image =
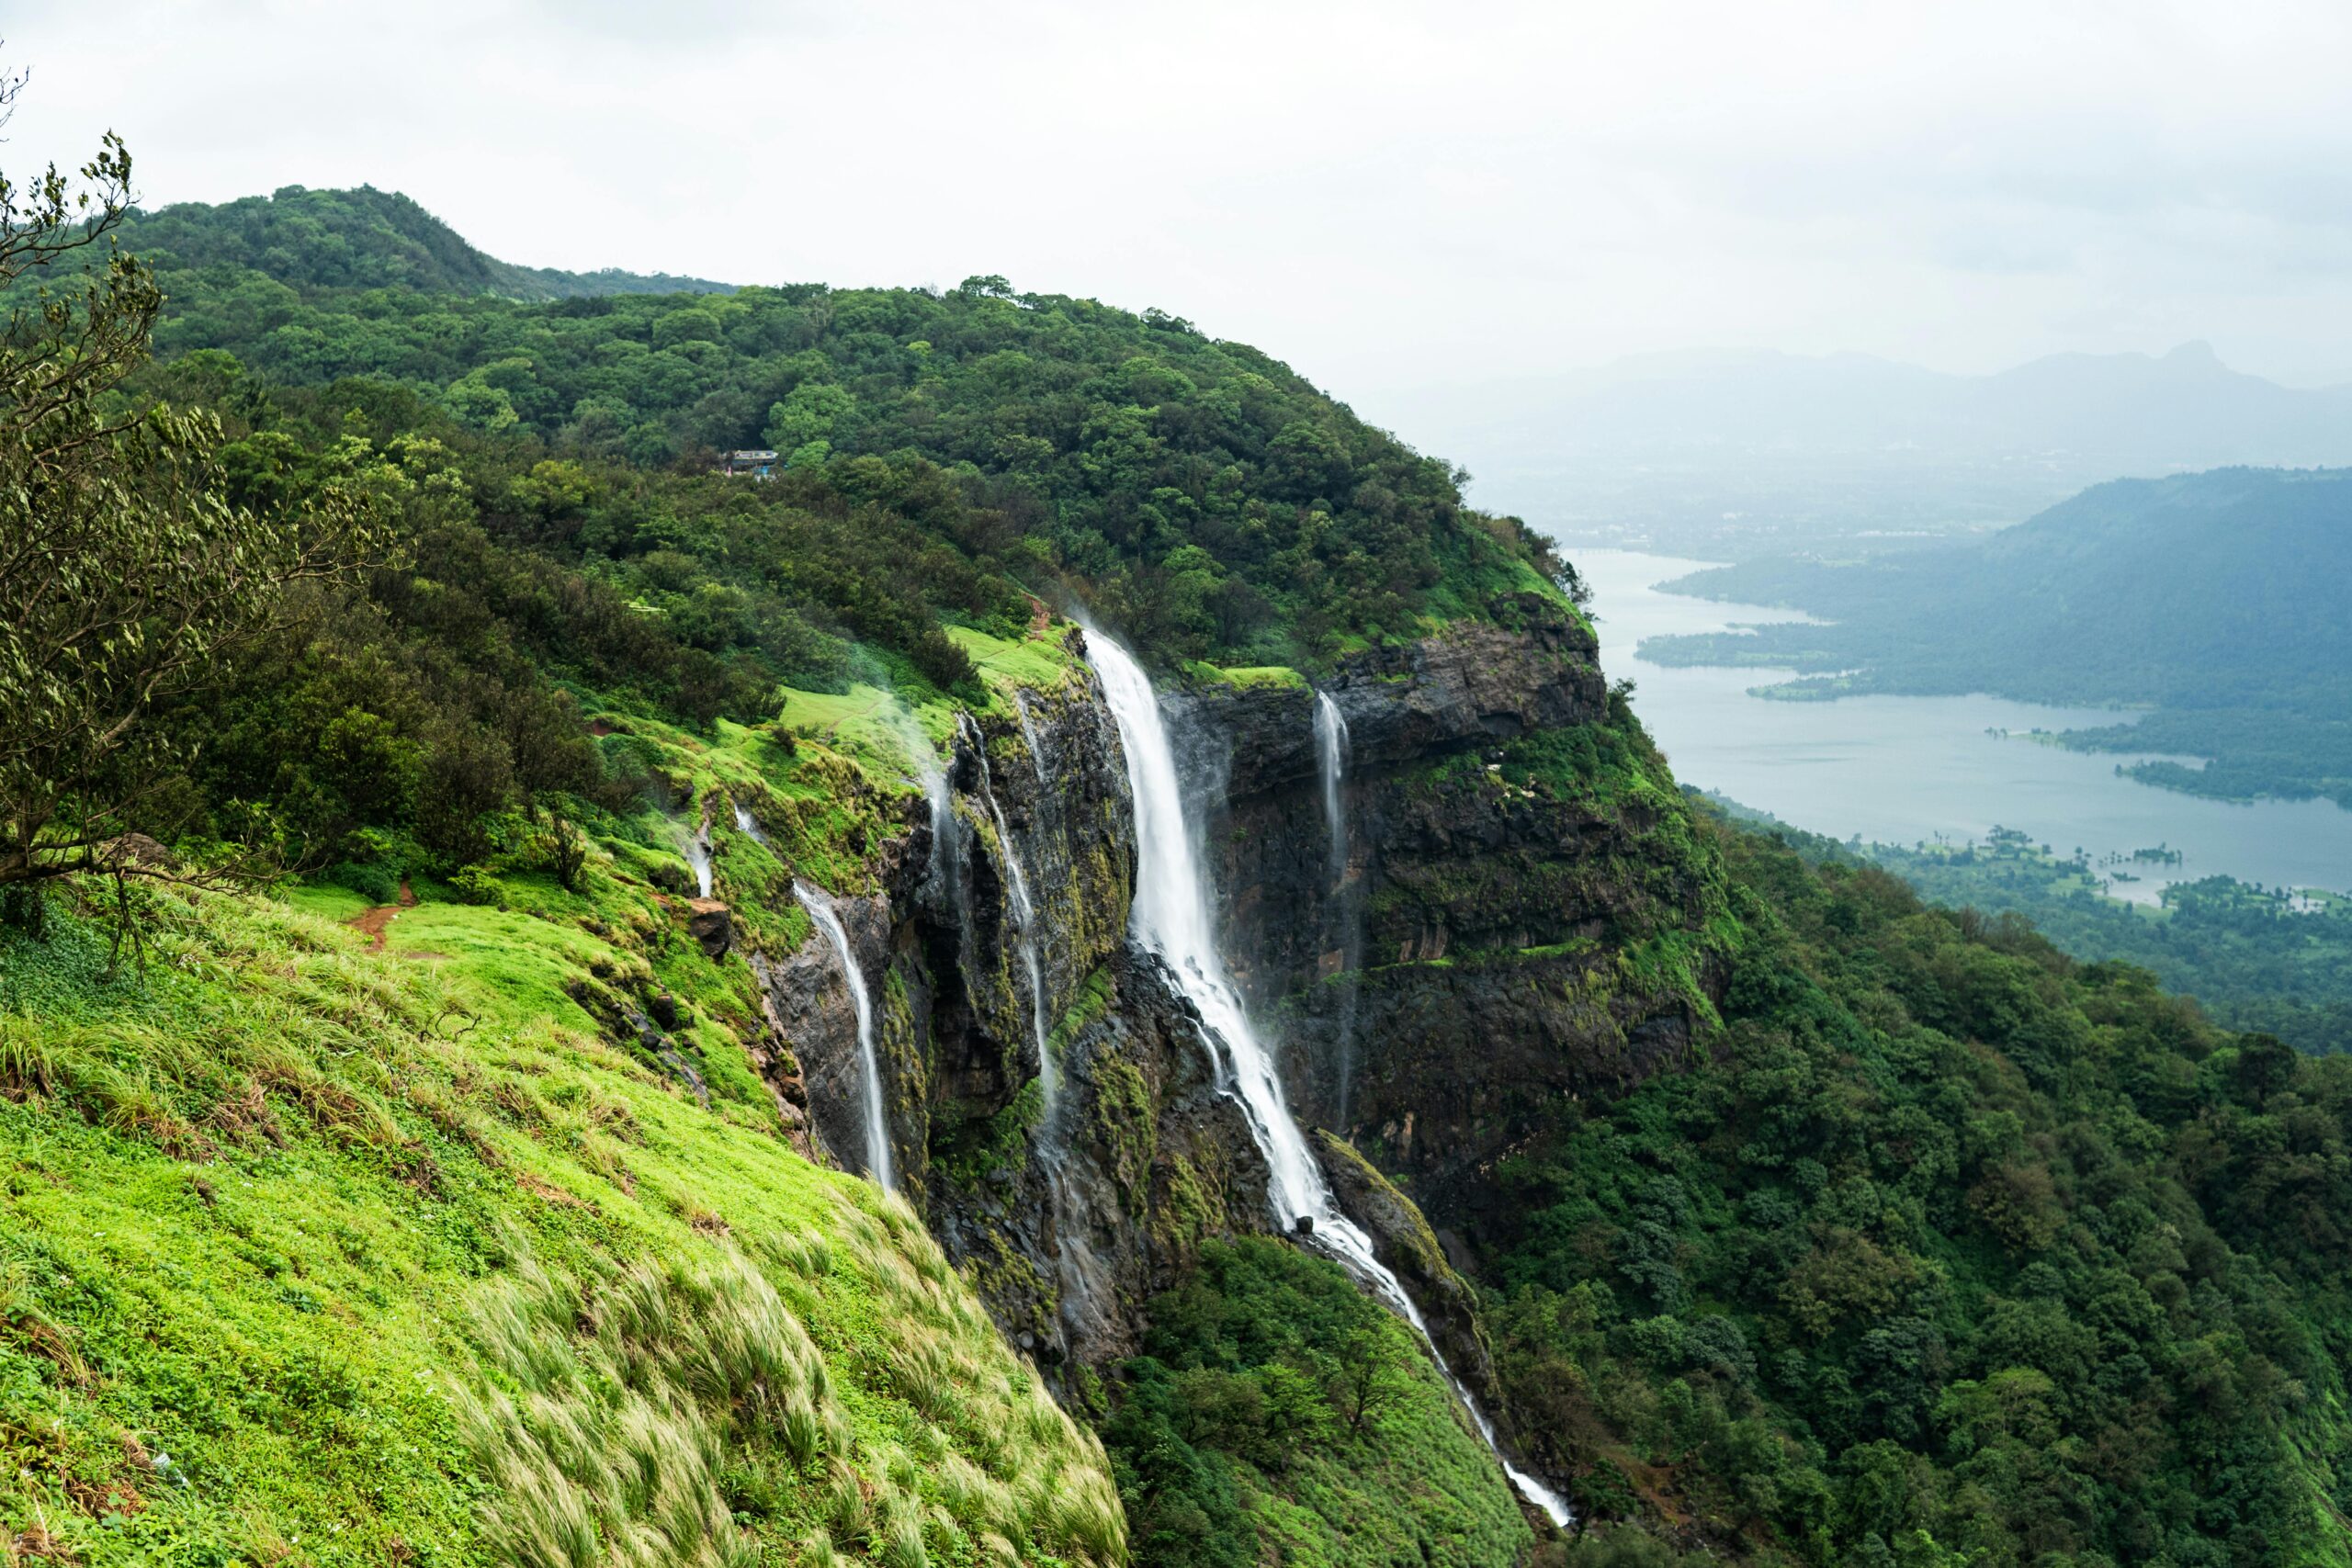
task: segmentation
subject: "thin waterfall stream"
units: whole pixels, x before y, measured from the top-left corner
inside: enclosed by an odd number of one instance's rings
[[[981,799],[997,836],[1000,860],[1004,868],[1009,899],[1018,931],[1017,950],[1025,967],[1029,985],[1033,1033],[1039,1055],[1039,1075],[1047,1123],[1051,1123],[1059,1098],[1059,1073],[1049,1048],[1051,1027],[1048,1016],[1037,915],[1019,852],[995,792],[984,738],[968,714],[959,714],[959,733],[969,742],[978,761]]]
[[[853,1000],[862,1073],[868,1175],[888,1192],[896,1189],[871,998],[844,926],[830,897],[813,886],[795,880],[794,894],[832,947]]]
[[[980,798],[997,835],[999,859],[1004,869],[1008,899],[1018,931],[1017,949],[1028,980],[1033,1037],[1037,1053],[1042,1111],[1035,1144],[1046,1176],[1048,1206],[1055,1231],[1053,1253],[1061,1287],[1061,1315],[1066,1325],[1078,1325],[1092,1318],[1096,1303],[1107,1299],[1107,1275],[1084,1232],[1069,1227],[1069,1216],[1084,1212],[1069,1191],[1069,1115],[1062,1089],[1061,1068],[1052,1050],[1052,1021],[1045,976],[1044,931],[1021,854],[996,794],[984,736],[967,714],[959,717],[959,731],[977,757]],[[1046,778],[1024,704],[1019,707],[1043,795]]]
[[[1350,738],[1345,717],[1332,695],[1319,689],[1316,692],[1314,730],[1329,840],[1328,870],[1330,894],[1340,927],[1339,969],[1341,990],[1336,1027],[1336,1121],[1343,1130],[1348,1124],[1354,1066],[1354,1030],[1357,1003],[1356,984],[1362,958],[1362,914],[1359,885],[1350,877],[1350,836],[1343,788],[1350,754]]]
[[[714,866],[706,818],[705,825],[698,829],[689,829],[683,821],[673,821],[683,854],[689,865],[696,884],[697,897],[707,899],[714,895]]]
[[[1041,794],[1049,788],[1044,749],[1040,735],[1030,710],[1026,688],[1015,687],[1014,703],[1023,738],[1029,750],[1035,777]]]
[[[1335,890],[1346,876],[1348,853],[1348,833],[1341,792],[1348,755],[1349,737],[1345,717],[1329,694],[1318,689],[1315,694],[1314,729],[1329,840],[1329,874]]]
[[[1305,1135],[1289,1111],[1272,1053],[1259,1038],[1216,944],[1200,823],[1184,804],[1167,728],[1150,681],[1132,656],[1106,635],[1089,627],[1088,649],[1124,744],[1139,852],[1131,924],[1135,937],[1159,957],[1201,1016],[1221,1088],[1234,1094],[1270,1168],[1270,1198],[1281,1228],[1293,1231],[1303,1219],[1315,1240],[1416,1329],[1487,1443],[1519,1492],[1561,1526],[1572,1517],[1566,1502],[1502,1454],[1492,1426],[1465,1386],[1447,1366],[1415,1303],[1394,1274],[1379,1261],[1370,1237],[1340,1210]]]

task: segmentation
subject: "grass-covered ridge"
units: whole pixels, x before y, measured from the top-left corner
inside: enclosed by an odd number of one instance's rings
[[[606,897],[599,937],[576,921],[427,902],[392,921],[384,952],[341,924],[267,901],[213,897],[152,908],[147,968],[106,975],[101,933],[61,911],[43,942],[11,935],[0,954],[0,1433],[13,1480],[0,1487],[0,1540],[89,1562],[630,1562],[1120,1561],[1124,1529],[1098,1448],[1061,1415],[903,1205],[790,1151],[727,1022],[723,981],[685,1002],[713,1107],[706,1110],[675,1074],[616,1044],[571,998],[682,971],[654,899]]]

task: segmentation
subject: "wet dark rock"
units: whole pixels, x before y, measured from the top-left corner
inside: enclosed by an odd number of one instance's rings
[[[1178,732],[1189,779],[1221,801],[1210,831],[1228,953],[1250,1002],[1280,1043],[1285,1091],[1302,1120],[1340,1130],[1398,1174],[1427,1210],[1474,1235],[1493,1213],[1492,1162],[1586,1097],[1612,1093],[1673,1064],[1689,1047],[1693,1024],[1678,992],[1620,983],[1615,964],[1623,932],[1697,919],[1705,890],[1687,867],[1661,866],[1637,840],[1641,817],[1512,785],[1490,759],[1517,736],[1604,719],[1607,694],[1589,632],[1539,602],[1521,602],[1504,625],[1460,623],[1435,638],[1353,655],[1325,685],[1349,726],[1346,867],[1335,884],[1313,731],[1311,690],[1200,685],[1182,694]]]
[[[1457,622],[1432,637],[1352,654],[1322,683],[1347,723],[1353,768],[1378,770],[1544,728],[1592,722],[1605,712],[1606,688],[1590,633],[1539,599],[1527,596],[1514,602],[1517,628],[1483,622]],[[1312,718],[1314,691],[1302,686],[1240,687],[1204,683],[1177,694],[1170,706],[1196,739],[1226,747],[1229,759],[1219,772],[1230,797],[1240,798],[1299,785],[1313,786],[1318,773]]]
[[[728,905],[715,898],[697,897],[687,902],[687,931],[701,947],[706,956],[715,961],[725,956],[731,948],[733,941],[733,923]]]
[[[805,1107],[813,1146],[841,1169],[864,1170],[866,1157],[863,1066],[857,1042],[855,1012],[833,951],[820,934],[813,933],[799,949],[782,954],[752,953],[747,956],[762,988],[768,1038],[762,1070],[781,1102]],[[870,897],[838,897],[833,905],[869,982],[884,971],[890,929],[889,907],[883,899]],[[895,1156],[908,1145],[898,1117],[890,1117]]]
[[[1589,631],[1541,600],[1505,602],[1506,625],[1461,624],[1424,641],[1353,655],[1327,683],[1350,728],[1348,864],[1334,885],[1313,739],[1313,693],[1305,687],[1201,685],[1169,696],[1187,781],[1223,803],[1209,826],[1228,951],[1253,1005],[1282,1043],[1285,1086],[1301,1120],[1353,1135],[1322,1149],[1337,1197],[1414,1295],[1448,1361],[1498,1416],[1491,1364],[1461,1274],[1492,1212],[1494,1163],[1581,1097],[1607,1093],[1665,1067],[1690,1047],[1692,1023],[1669,998],[1613,991],[1595,1002],[1583,986],[1632,916],[1671,906],[1679,889],[1625,878],[1628,824],[1595,809],[1510,786],[1487,760],[1515,737],[1603,718],[1607,696]],[[1205,1239],[1284,1230],[1317,1247],[1313,1220],[1272,1213],[1265,1165],[1232,1096],[1220,1091],[1196,1015],[1153,957],[1128,941],[1136,833],[1115,726],[1090,679],[1029,697],[1028,712],[974,716],[944,758],[957,808],[946,876],[933,875],[931,815],[915,796],[868,849],[869,890],[834,902],[872,990],[899,1184],[1006,1329],[1059,1387],[1072,1364],[1100,1367],[1137,1348],[1146,1301],[1179,1280]],[[864,1087],[853,1011],[830,945],[814,935],[795,953],[752,953],[768,1026],[756,1057],[788,1129],[807,1151],[854,1168],[865,1162]],[[1063,1092],[1046,1116],[1023,941],[1035,934]],[[1018,856],[1037,913],[1026,929],[1015,912],[1010,856]],[[1448,1226],[1442,1246],[1421,1211]]]

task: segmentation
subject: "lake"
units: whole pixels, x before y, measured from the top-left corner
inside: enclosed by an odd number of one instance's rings
[[[1660,593],[1656,585],[1713,563],[1640,552],[1569,547],[1568,554],[1589,584],[1606,673],[1636,682],[1635,708],[1685,784],[1713,790],[1812,832],[1902,845],[1980,839],[1996,825],[2022,830],[2063,854],[2082,848],[2097,864],[2114,855],[2137,880],[2113,883],[2116,895],[2152,903],[2165,884],[2220,874],[2267,886],[2352,891],[2352,814],[2324,801],[2231,804],[2160,790],[2115,775],[2116,754],[2078,753],[2028,738],[2030,732],[2109,725],[2130,716],[2109,710],[2046,706],[1990,697],[1866,696],[1830,702],[1771,702],[1747,694],[1793,672],[1754,669],[1674,669],[1645,661],[1634,651],[1643,638],[1805,618],[1792,612]],[[2129,863],[2132,851],[2162,845],[2182,854],[2179,864]]]

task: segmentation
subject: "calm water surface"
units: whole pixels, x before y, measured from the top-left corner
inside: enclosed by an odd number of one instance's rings
[[[2182,853],[2179,865],[2120,864],[2141,880],[2115,882],[2117,895],[2152,902],[2165,883],[2221,874],[2264,885],[2352,891],[2352,814],[2325,802],[2231,804],[2148,787],[2114,774],[2115,764],[2133,758],[2069,751],[2026,738],[2032,731],[2109,725],[2125,716],[2108,710],[2052,707],[1988,697],[1857,697],[1828,703],[1775,703],[1747,694],[1792,672],[1753,669],[1673,669],[1644,661],[1635,650],[1645,637],[1804,618],[1791,612],[1659,593],[1656,585],[1711,563],[1630,551],[1575,548],[1571,557],[1594,591],[1593,608],[1607,674],[1637,682],[1635,706],[1683,783],[1714,790],[1812,832],[1900,844],[1980,838],[1996,825],[2021,829],[2063,854],[2080,847],[2096,862],[2161,845]]]

